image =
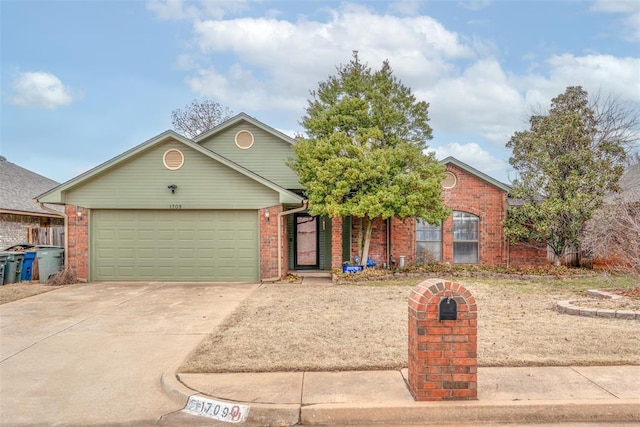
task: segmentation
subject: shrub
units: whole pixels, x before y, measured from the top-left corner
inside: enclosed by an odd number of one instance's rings
[[[48,280],[46,284],[53,286],[59,286],[77,283],[78,280],[77,275],[74,270],[68,268],[51,275]]]

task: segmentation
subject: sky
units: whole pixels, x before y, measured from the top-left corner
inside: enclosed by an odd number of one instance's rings
[[[558,0],[554,1],[480,0],[331,1],[269,0],[194,1],[172,0],[60,1],[0,0],[0,154],[10,162],[62,183],[171,128],[171,112],[197,99],[211,99],[237,113],[243,112],[291,136],[304,132],[300,124],[312,92],[358,51],[360,60],[376,71],[387,59],[395,75],[419,100],[428,101],[433,138],[427,144],[439,160],[451,156],[508,185],[516,175],[508,162],[511,153],[505,146],[514,132],[527,130],[530,115],[548,109],[551,100],[570,86],[581,86],[591,94],[611,95],[640,107],[640,0]]]

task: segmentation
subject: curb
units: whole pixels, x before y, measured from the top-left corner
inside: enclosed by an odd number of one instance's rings
[[[477,423],[541,423],[572,422],[626,422],[640,421],[640,399],[624,399],[619,402],[596,400],[547,401],[461,402],[437,402],[408,404],[404,402],[371,403],[354,405],[350,404],[321,404],[302,407],[301,423],[305,425],[367,425],[378,424],[399,425],[404,424],[431,425]]]
[[[245,425],[258,426],[331,425],[399,425],[404,424],[425,425],[498,423],[616,422],[640,422],[640,398],[612,399],[535,400],[487,401],[412,402],[400,401],[355,403],[326,403],[305,405],[299,404],[272,404],[234,401],[204,394],[190,388],[181,382],[176,371],[181,364],[176,363],[161,376],[161,388],[170,398],[184,407],[190,396],[200,396],[214,399],[227,403],[242,403],[250,408]],[[213,420],[179,411],[173,419],[183,425],[203,425]]]
[[[301,404],[272,404],[245,402],[238,402],[205,394],[192,389],[183,384],[179,379],[179,375],[176,372],[182,361],[171,366],[162,376],[160,381],[162,390],[168,396],[175,402],[180,404],[184,409],[190,396],[200,396],[217,400],[227,403],[241,403],[250,407],[247,420],[247,424],[267,426],[293,426],[300,422]],[[184,413],[184,416],[197,420],[209,420],[208,418]]]

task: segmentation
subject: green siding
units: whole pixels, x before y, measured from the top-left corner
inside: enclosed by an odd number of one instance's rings
[[[128,280],[181,281],[257,281],[259,276],[258,241],[258,215],[256,211],[191,211],[97,210],[91,213],[91,280]]]
[[[254,209],[279,204],[279,194],[250,178],[175,140],[155,146],[131,159],[125,161],[70,190],[65,197],[65,202],[90,208],[131,209],[166,209],[177,206],[182,209]],[[166,168],[163,163],[163,154],[170,148],[179,149],[184,155],[184,164],[180,169],[173,171]],[[171,184],[179,186],[174,194],[166,187]]]
[[[285,163],[286,159],[294,155],[289,142],[285,141],[266,131],[248,122],[241,122],[236,125],[215,134],[199,143],[204,147],[221,155],[267,179],[286,189],[301,189],[297,176]],[[245,129],[254,135],[254,145],[248,149],[239,149],[235,143],[235,136],[237,132]]]

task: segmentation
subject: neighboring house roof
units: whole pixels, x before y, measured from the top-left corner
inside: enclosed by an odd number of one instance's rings
[[[291,144],[295,144],[295,140],[287,135],[275,129],[244,113],[240,113],[209,130],[204,132],[192,139],[195,142],[199,142],[209,137],[214,134],[218,133],[235,125],[242,121],[246,121],[259,128]]]
[[[627,169],[620,179],[619,182],[621,192],[611,194],[605,197],[605,202],[608,203],[618,200],[628,203],[640,202],[640,163],[639,163]]]
[[[512,188],[508,185],[503,183],[483,173],[461,161],[451,156],[450,156],[440,161],[440,163],[444,165],[448,164],[452,164],[481,179],[508,193]]]
[[[0,156],[0,193],[0,212],[16,214],[55,217],[62,217],[62,214],[58,215],[48,210],[44,209],[36,202],[35,198],[40,194],[58,185],[57,182],[28,170],[8,161],[5,157]],[[62,210],[56,207],[52,209]]]
[[[105,172],[149,149],[170,140],[175,140],[248,177],[275,191],[280,195],[280,199],[282,203],[301,203],[304,198],[290,191],[289,191],[222,156],[171,130],[168,130],[148,140],[86,172],[38,196],[38,200],[44,202],[58,204],[64,204],[65,200],[64,193]]]

